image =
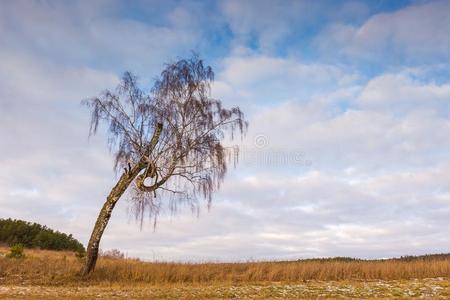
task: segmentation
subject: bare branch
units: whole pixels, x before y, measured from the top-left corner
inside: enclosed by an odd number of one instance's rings
[[[205,66],[202,60],[195,54],[189,59],[183,59],[167,65],[148,94],[138,87],[137,78],[129,72],[125,73],[119,86],[115,92],[105,91],[102,96],[85,101],[92,108],[91,133],[95,134],[100,120],[108,123],[109,141],[111,149],[115,153],[116,167],[124,168],[126,173],[133,176],[133,188],[128,192],[130,199],[137,201],[134,212],[141,217],[144,209],[149,209],[151,215],[160,209],[159,200],[167,197],[175,201],[187,201],[195,204],[200,197],[210,202],[213,191],[218,189],[227,171],[228,157],[221,142],[228,131],[233,139],[235,130],[243,134],[248,126],[240,109],[236,107],[229,109],[223,108],[221,101],[210,97],[210,87],[214,77],[211,67]]]

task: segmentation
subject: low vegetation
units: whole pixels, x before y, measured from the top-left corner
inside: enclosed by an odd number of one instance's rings
[[[10,251],[11,252],[6,255],[7,258],[23,258],[25,257],[24,252],[24,248],[23,244],[18,243],[20,244],[16,244],[12,246],[11,245]]]
[[[226,282],[230,283],[285,282],[289,283],[302,282],[310,280],[332,281],[353,280],[401,280],[446,277],[450,277],[450,260],[449,256],[423,257],[416,257],[408,260],[400,259],[366,261],[367,260],[350,260],[330,259],[280,262],[217,263],[183,263],[161,262],[144,262],[137,259],[126,259],[118,250],[104,252],[107,256],[101,256],[95,272],[83,281],[91,283],[97,283],[106,282],[167,284],[174,283],[209,283]],[[58,252],[42,250],[27,250],[25,259],[19,260],[13,260],[5,258],[0,258],[0,283],[20,283],[24,281],[29,283],[57,285],[62,284],[76,284],[80,279],[79,273],[82,267],[83,259],[77,258],[73,252],[64,251]],[[0,248],[0,255],[7,256],[9,248]]]
[[[69,299],[153,298],[178,299],[258,298],[276,298],[280,299],[295,298],[364,298],[369,299],[382,297],[387,298],[428,298],[445,299],[450,296],[450,259],[448,255],[440,255],[404,258],[388,260],[370,261],[341,258],[278,262],[218,263],[191,263],[145,262],[135,259],[122,258],[123,254],[116,250],[102,252],[96,270],[87,278],[80,277],[80,273],[85,259],[76,257],[75,252],[25,249],[25,257],[21,259],[6,258],[11,249],[5,247],[0,249],[0,299],[56,299],[60,296]]]
[[[68,235],[51,229],[36,223],[27,222],[22,220],[4,219],[0,219],[0,243],[4,243],[11,246],[18,244],[20,244],[27,248],[36,248],[52,250],[70,250],[82,253],[85,251],[84,246],[70,234]]]

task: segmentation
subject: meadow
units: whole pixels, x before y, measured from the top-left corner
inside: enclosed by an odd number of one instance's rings
[[[450,260],[447,255],[374,261],[343,259],[331,259],[277,262],[219,263],[191,263],[145,262],[136,259],[100,258],[94,273],[85,279],[79,275],[83,261],[72,252],[60,252],[45,250],[25,250],[25,258],[17,259],[5,258],[8,248],[0,248],[0,299],[57,299],[62,297],[70,299],[118,299],[122,298],[161,299],[221,299],[225,298],[244,299],[273,299],[302,298],[306,299],[329,298],[345,298],[388,299],[393,298],[408,299],[412,298],[445,299],[450,298]]]

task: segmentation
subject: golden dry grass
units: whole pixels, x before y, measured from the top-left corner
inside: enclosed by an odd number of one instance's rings
[[[380,299],[406,299],[415,298],[438,299],[450,299],[450,261],[444,257],[422,260],[402,261],[398,260],[380,261],[316,261],[282,262],[218,263],[185,264],[181,263],[152,263],[126,259],[100,259],[95,272],[88,279],[78,276],[83,262],[70,252],[57,252],[41,250],[25,250],[25,259],[12,259],[4,257],[8,250],[0,247],[0,299],[170,299],[337,299]]]
[[[375,261],[325,261],[269,262],[227,263],[155,263],[126,259],[112,259],[100,258],[95,271],[88,279],[81,279],[86,283],[142,283],[161,284],[184,283],[243,283],[276,282],[296,283],[311,280],[331,281],[354,280],[400,280],[445,277],[450,277],[450,260],[443,258],[424,260],[403,261],[399,260]],[[26,250],[26,259],[14,259],[0,258],[0,283],[22,283],[51,285],[66,284],[76,284],[80,282],[79,272],[82,267],[82,261],[70,252],[57,252],[41,250]],[[7,248],[0,249],[0,253],[7,253]]]

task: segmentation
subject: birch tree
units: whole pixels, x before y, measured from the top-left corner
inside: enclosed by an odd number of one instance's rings
[[[151,216],[156,216],[165,201],[175,204],[181,202],[195,204],[201,199],[205,199],[209,205],[212,199],[212,194],[220,188],[230,162],[222,140],[228,135],[232,138],[245,132],[247,124],[239,107],[223,108],[220,100],[211,97],[211,87],[214,77],[211,67],[205,65],[196,54],[191,57],[167,65],[148,93],[140,88],[136,77],[129,72],[125,73],[119,86],[113,91],[107,90],[99,96],[83,101],[91,110],[90,135],[95,134],[102,122],[106,126],[110,151],[114,154],[114,166],[120,175],[101,209],[91,235],[87,249],[87,256],[83,274],[87,275],[94,270],[98,255],[100,241],[116,204],[124,195],[131,201],[135,215],[142,220],[146,211]]]

